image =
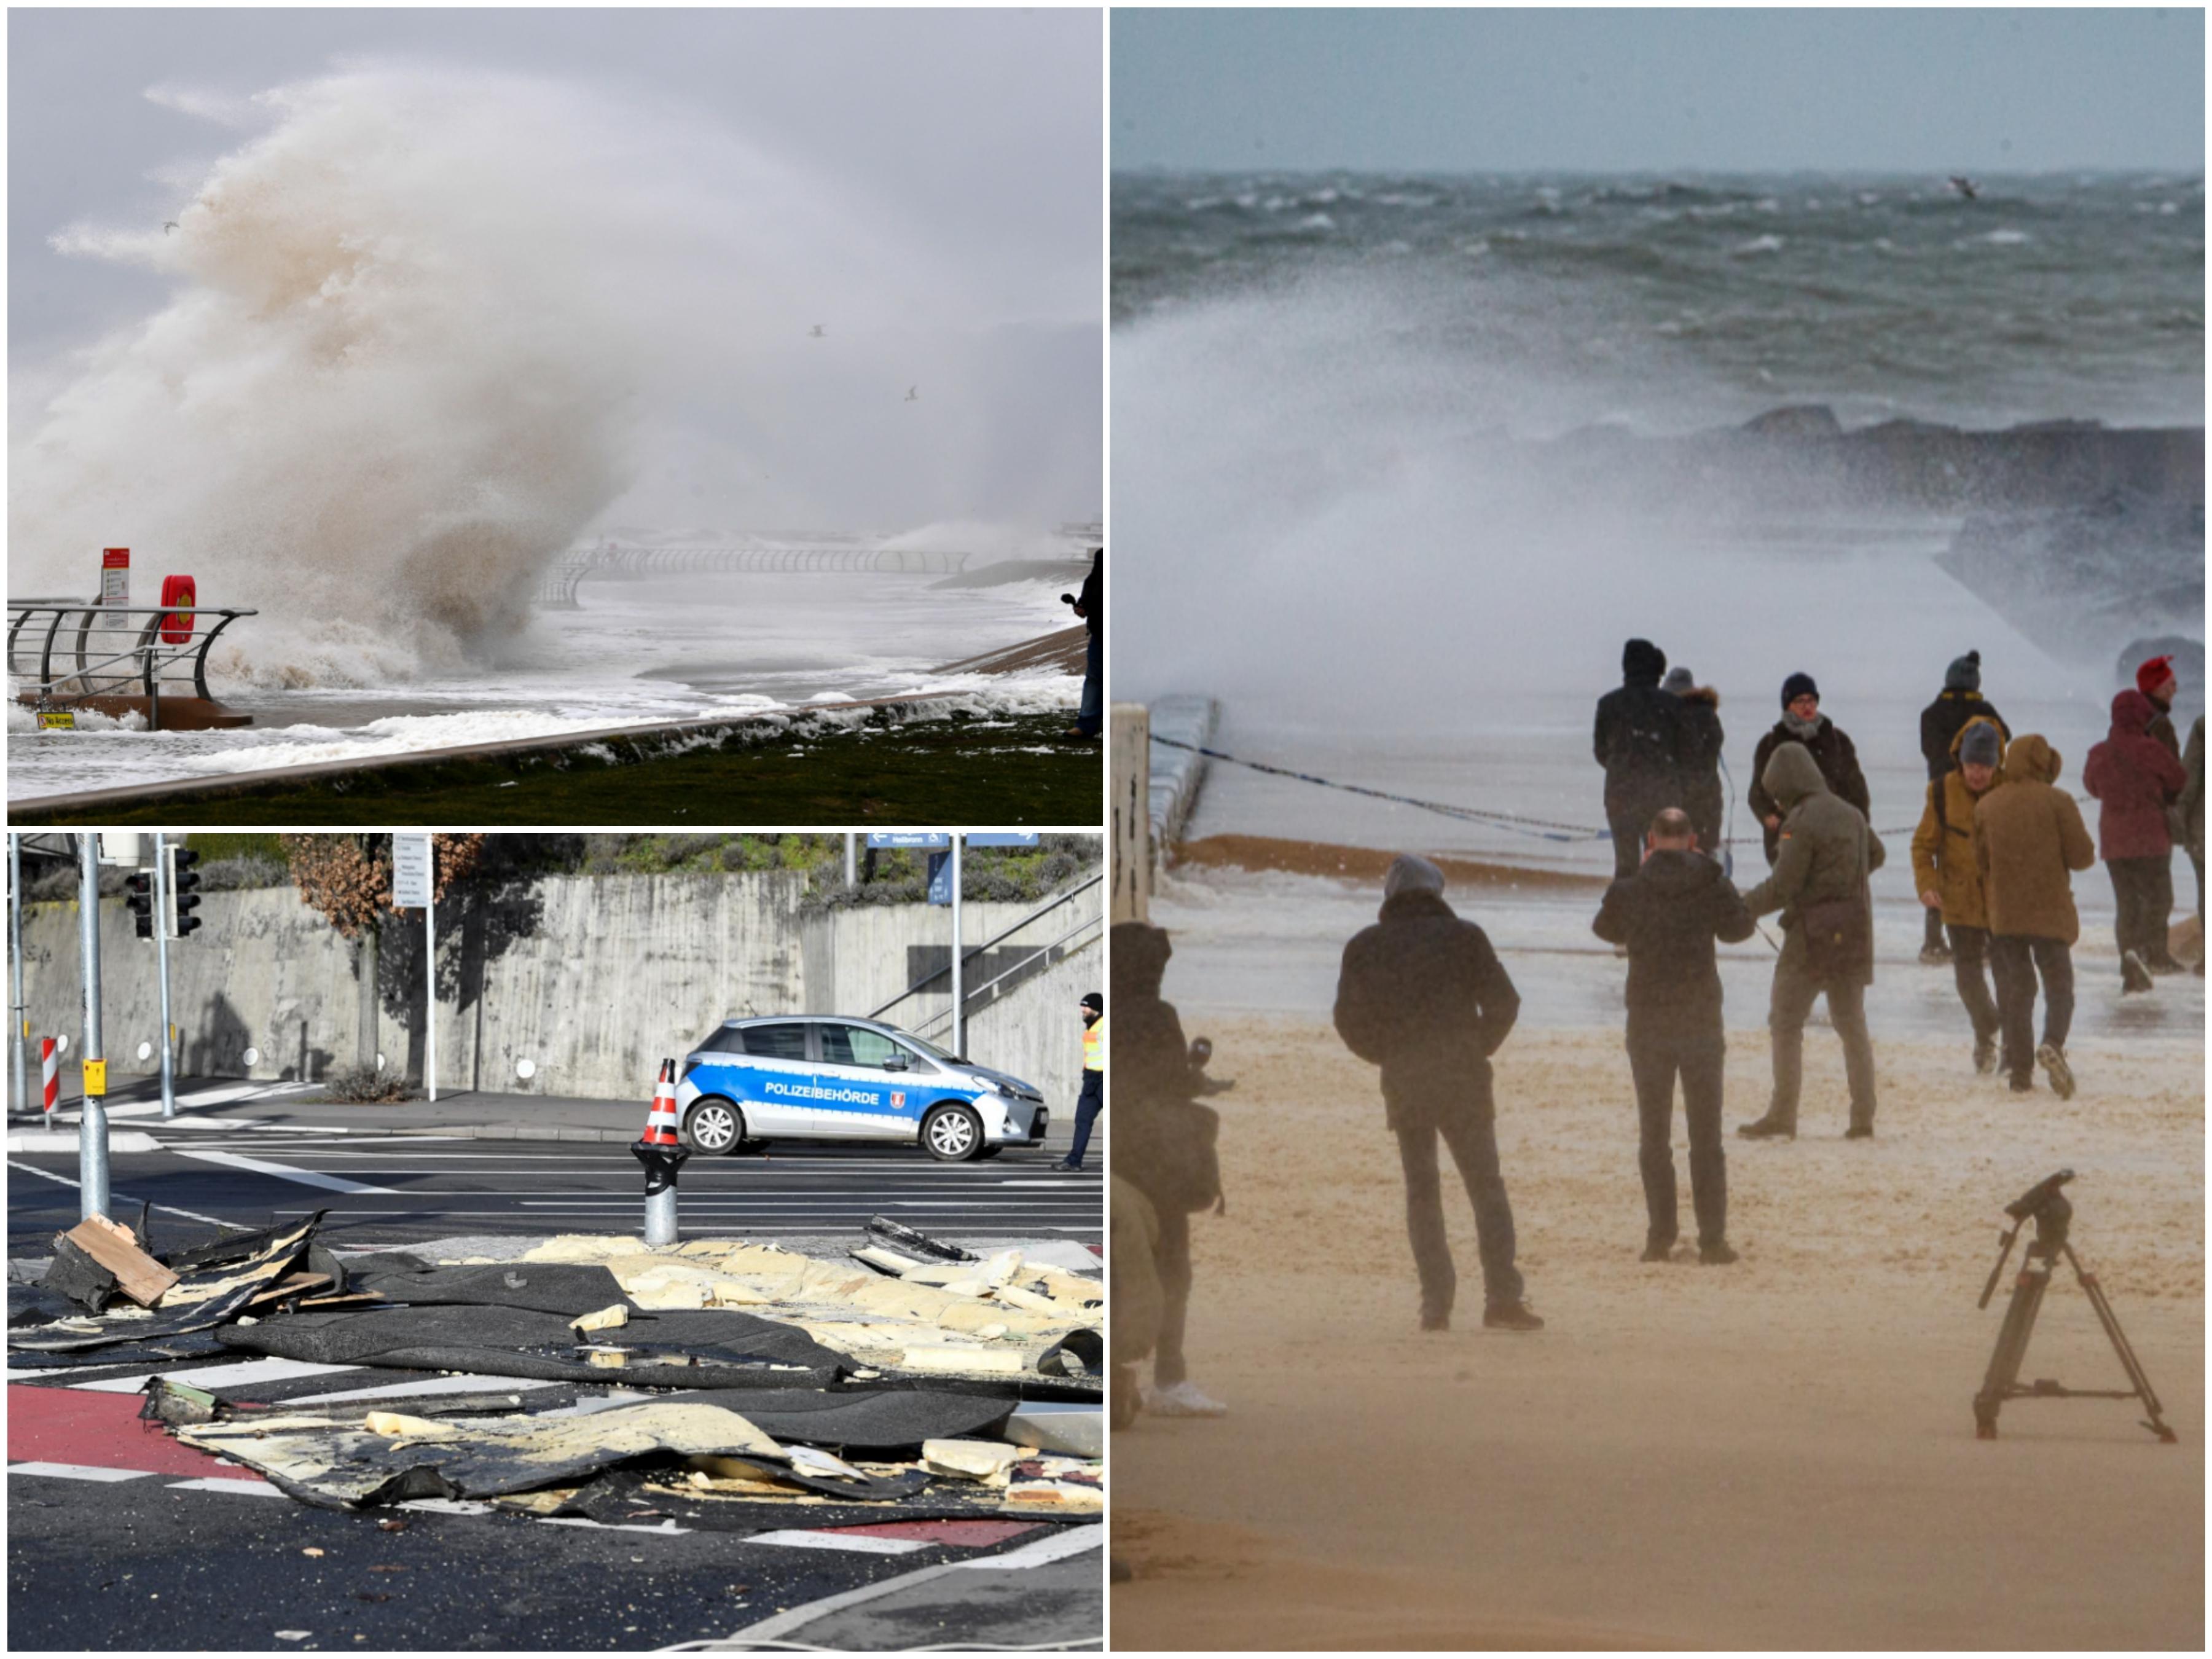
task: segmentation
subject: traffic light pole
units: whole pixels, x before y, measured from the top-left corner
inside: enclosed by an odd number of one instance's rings
[[[957,1059],[963,1055],[964,1028],[964,993],[963,957],[962,898],[962,836],[956,831],[951,837],[950,860],[952,945],[951,975],[951,1003],[950,1035],[951,1053]]]
[[[167,948],[169,929],[166,920],[172,915],[168,890],[169,876],[167,836],[159,832],[155,835],[155,879],[156,915],[163,920],[155,928],[161,1003],[160,1062],[161,1116],[165,1121],[176,1116],[172,1054],[173,1045]]]
[[[82,1218],[106,1217],[109,1208],[108,1126],[102,1097],[105,1092],[105,1054],[101,1021],[99,915],[99,839],[95,831],[79,835],[81,865],[80,939],[83,985],[82,1051],[80,1056],[85,1083],[80,1121],[80,1182]]]

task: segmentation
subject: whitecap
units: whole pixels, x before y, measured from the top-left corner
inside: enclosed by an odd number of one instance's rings
[[[2011,246],[2024,244],[2032,240],[2027,233],[2009,228],[1999,228],[1987,233],[1977,240],[1993,245]]]
[[[1784,246],[1784,239],[1778,234],[1766,234],[1752,239],[1731,250],[1732,254],[1740,256],[1780,252]]]
[[[1335,228],[1335,222],[1327,213],[1316,212],[1308,216],[1298,222],[1298,229],[1328,230]]]

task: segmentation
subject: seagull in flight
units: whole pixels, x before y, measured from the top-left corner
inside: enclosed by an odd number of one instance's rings
[[[818,323],[811,325],[810,337],[818,338],[825,337],[825,330],[824,325]]]
[[[177,230],[179,227],[176,222],[164,222],[164,227],[165,234]]]
[[[919,400],[918,386],[910,386],[904,400],[908,402],[914,402]]]
[[[1955,191],[1964,198],[1970,201],[1978,199],[1978,189],[1972,179],[1960,175],[1951,175],[1948,180]]]

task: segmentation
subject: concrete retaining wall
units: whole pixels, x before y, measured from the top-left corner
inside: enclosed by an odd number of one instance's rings
[[[796,1011],[866,1014],[945,959],[950,945],[948,910],[917,905],[872,906],[803,916],[800,877],[768,872],[744,875],[549,878],[458,898],[439,908],[437,1039],[440,1088],[595,1097],[647,1097],[658,1060],[681,1054],[720,1018]],[[171,946],[171,989],[181,1074],[317,1079],[354,1059],[357,998],[354,950],[289,887],[206,895],[200,932]],[[1071,959],[1031,977],[1008,996],[971,1006],[969,1054],[1038,1084],[1058,1117],[1071,1111],[1080,1066],[1078,998],[1103,986],[1103,955],[1093,928]],[[105,1046],[118,1071],[152,1069],[135,1058],[140,1044],[157,1042],[160,1020],[155,946],[137,939],[119,899],[101,903]],[[27,1011],[33,1036],[69,1033],[74,1054],[82,1036],[76,903],[27,906],[24,926]],[[388,1061],[419,1079],[422,1064],[422,927],[416,913],[389,921],[381,938],[379,1043]],[[963,907],[970,945],[1014,923],[1030,906],[980,902]],[[1097,907],[1096,889],[1024,936],[1031,950]],[[945,994],[910,1000],[885,1018],[910,1025],[947,1005]],[[1009,958],[994,950],[971,987]],[[526,1058],[535,1071],[526,1081],[515,1069]]]

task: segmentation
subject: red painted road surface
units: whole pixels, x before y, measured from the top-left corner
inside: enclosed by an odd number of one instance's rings
[[[251,1471],[179,1443],[158,1424],[140,1422],[137,1414],[143,1401],[138,1395],[10,1385],[8,1389],[8,1462],[42,1462],[139,1471],[195,1478],[259,1479]]]

